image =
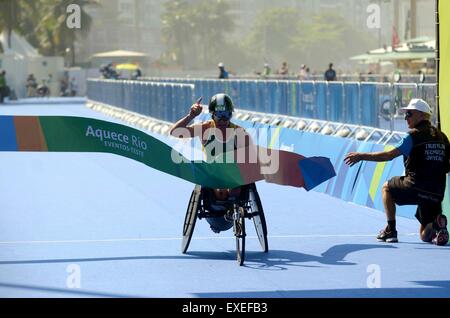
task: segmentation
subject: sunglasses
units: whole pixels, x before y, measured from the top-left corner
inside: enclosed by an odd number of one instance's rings
[[[213,113],[213,118],[217,120],[222,120],[226,121],[231,119],[232,115],[232,112],[228,111],[217,111]]]
[[[413,116],[413,112],[409,111],[408,110],[405,114],[405,119],[410,118]]]

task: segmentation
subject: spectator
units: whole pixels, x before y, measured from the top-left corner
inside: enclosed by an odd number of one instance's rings
[[[268,63],[266,63],[265,62],[263,71],[261,75],[263,76],[261,77],[265,77],[265,78],[269,76],[271,72],[271,69]]]
[[[71,96],[73,97],[77,95],[78,85],[75,77],[72,77],[72,78],[69,85],[70,95]]]
[[[35,76],[34,78],[34,74],[30,74],[27,79],[26,90],[27,88],[27,97],[34,97],[36,96],[37,82]]]
[[[138,78],[142,77],[142,70],[141,72],[140,68],[138,68],[133,72],[132,77],[132,79],[135,80],[140,79]]]
[[[363,73],[361,71],[359,74],[358,80],[359,78],[359,82],[365,82],[366,80],[366,79]]]
[[[372,71],[369,71],[368,74],[368,82],[376,82],[375,76],[374,76]]]
[[[8,96],[8,89],[6,79],[6,71],[3,70],[0,74],[0,103],[3,103],[6,96]]]
[[[50,96],[51,91],[50,90],[49,86],[47,84],[45,79],[42,79],[42,84],[37,87],[36,93],[38,97],[46,97]]]
[[[53,82],[53,78],[52,74],[48,74],[47,83],[48,86],[50,87]]]
[[[68,96],[68,81],[66,77],[64,77],[60,82],[60,95],[61,97],[65,97]]]
[[[325,72],[324,76],[326,81],[336,81],[336,79],[337,79],[335,70],[333,68],[333,64],[331,63],[330,62],[328,70]]]
[[[217,78],[222,79],[227,79],[229,78],[229,74],[225,69],[224,65],[222,62],[218,64],[219,72],[219,77]]]
[[[301,67],[299,75],[299,79],[302,81],[309,80],[309,68],[304,64],[302,64]]]
[[[283,62],[281,67],[278,71],[278,74],[284,76],[282,77],[287,77],[289,75],[289,71],[288,67],[287,62]]]
[[[109,79],[117,79],[119,78],[119,74],[116,71],[113,66],[113,63],[110,63],[106,65],[101,67],[100,70],[101,75],[102,73],[102,78]]]

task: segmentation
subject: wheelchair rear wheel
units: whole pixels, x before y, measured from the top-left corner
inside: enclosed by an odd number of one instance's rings
[[[236,247],[237,259],[239,266],[242,266],[244,262],[245,256],[245,235],[246,237],[245,228],[245,213],[244,208],[240,207],[235,211],[236,215],[234,218],[234,226],[233,228],[236,239]]]
[[[198,213],[199,204],[201,195],[201,186],[196,186],[191,195],[188,206],[184,222],[183,230],[182,249],[182,253],[184,254],[187,252],[194,230]]]
[[[268,246],[267,230],[267,226],[262,205],[260,198],[256,190],[256,186],[252,186],[249,190],[249,198],[252,217],[255,227],[256,232],[261,246],[264,253],[267,253],[269,249]]]

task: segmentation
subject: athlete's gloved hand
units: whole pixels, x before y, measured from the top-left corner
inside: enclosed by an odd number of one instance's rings
[[[201,114],[203,109],[201,105],[202,98],[199,98],[196,102],[196,103],[192,105],[190,111],[189,116],[193,118],[194,118]]]

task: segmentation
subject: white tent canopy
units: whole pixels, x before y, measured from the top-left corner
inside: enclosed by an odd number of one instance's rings
[[[9,47],[8,32],[4,30],[0,35],[0,43],[2,44],[3,50],[5,55],[19,55],[22,57],[39,57],[40,55],[37,50],[33,47],[22,37],[12,30],[11,35],[11,47]]]

